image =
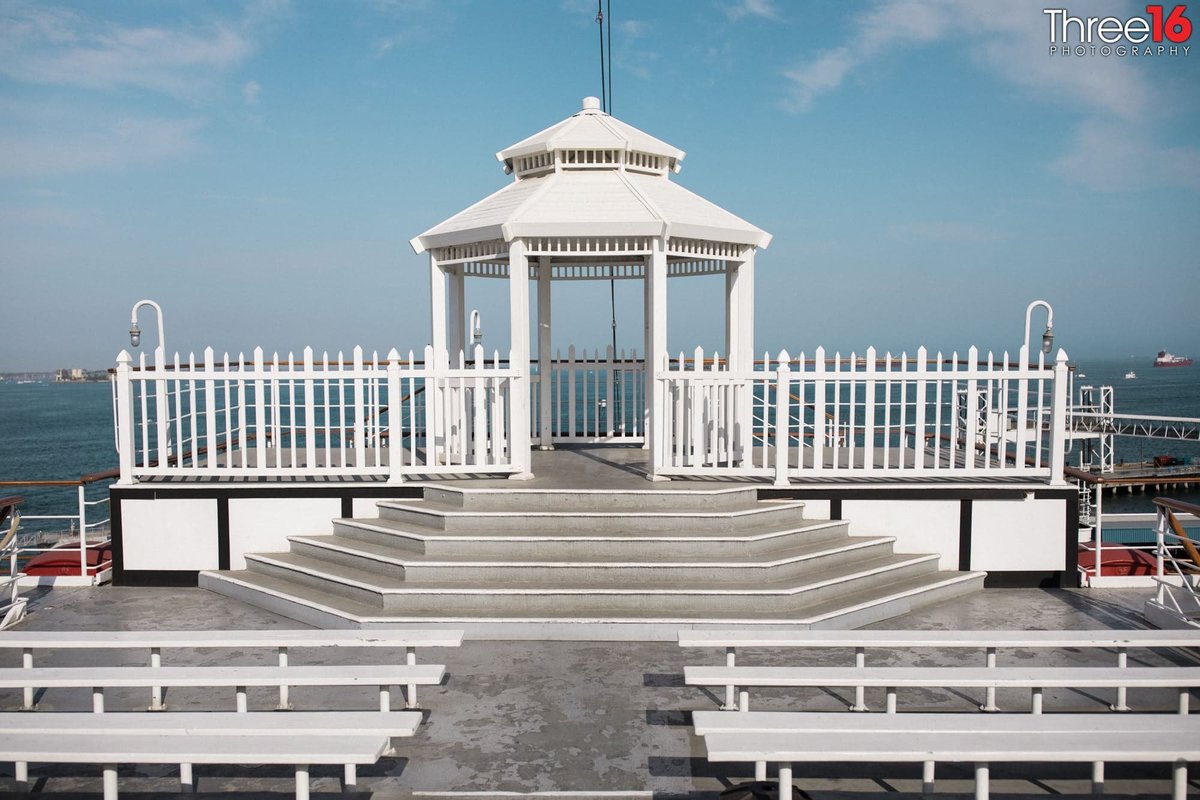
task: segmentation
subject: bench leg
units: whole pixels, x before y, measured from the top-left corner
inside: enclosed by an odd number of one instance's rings
[[[935,761],[923,761],[922,778],[922,793],[928,795],[934,793],[935,769]]]
[[[235,687],[236,695],[236,710],[240,713],[246,713],[248,710],[247,689],[244,685]]]
[[[195,786],[193,770],[193,765],[189,763],[180,765],[180,785],[181,791],[190,792],[195,791]]]
[[[357,766],[352,763],[344,764],[344,768],[343,791],[354,791],[357,787]]]
[[[988,800],[990,791],[989,782],[990,776],[988,763],[984,762],[978,762],[975,766],[975,800]]]
[[[34,686],[25,686],[23,692],[23,703],[22,710],[29,711],[34,710],[35,706],[34,702],[35,690]],[[31,648],[23,648],[22,655],[22,667],[28,669],[32,669],[33,665],[33,653]]]
[[[987,687],[985,694],[985,704],[979,708],[986,712],[995,712],[999,710],[996,704],[996,691],[995,687]],[[996,648],[992,647],[986,648],[986,667],[993,668],[997,666],[997,657]]]
[[[869,711],[865,703],[865,687],[858,685],[855,689],[855,698],[854,703],[849,709],[850,711],[863,712]],[[865,648],[857,647],[855,653],[855,664],[857,668],[865,668]]]
[[[295,769],[295,788],[296,800],[309,800],[310,792],[309,770],[308,765],[297,765]]]
[[[417,686],[414,682],[407,685],[406,707],[410,709],[417,708]],[[406,650],[406,664],[412,666],[416,666],[416,653],[414,648],[408,647]]]
[[[14,767],[14,777],[17,791],[28,791],[29,787],[28,766],[28,762],[15,762]]]
[[[1122,686],[1117,688],[1116,693],[1116,702],[1109,707],[1112,711],[1127,712],[1131,710],[1127,704],[1127,687]],[[1126,668],[1128,664],[1127,649],[1123,647],[1118,647],[1118,668]]]
[[[784,763],[779,765],[778,786],[778,800],[792,800],[792,789],[793,771],[790,763]]]
[[[1172,800],[1186,800],[1188,784],[1188,765],[1186,760],[1180,759],[1175,762],[1173,766],[1173,777]]]
[[[897,713],[897,691],[895,687],[886,687],[886,713],[891,714]]]
[[[1104,762],[1097,761],[1092,763],[1092,795],[1103,795],[1104,787]]]
[[[1033,687],[1031,693],[1031,713],[1037,715],[1043,713],[1043,689],[1040,687]]]
[[[725,686],[725,702],[722,710],[736,710],[736,688],[733,684]],[[734,667],[736,663],[736,647],[726,647],[726,667]]]
[[[1178,713],[1186,716],[1189,712],[1189,689],[1184,688],[1179,691]]]
[[[738,711],[743,712],[749,712],[749,703],[748,690],[743,689],[739,694]]]
[[[279,702],[276,710],[291,710],[290,698],[289,695],[290,687],[284,683],[279,686]],[[280,667],[285,668],[288,666],[288,650],[286,646],[280,646],[278,649],[278,663]]]
[[[165,709],[162,699],[162,686],[151,686],[151,703],[149,707],[149,711],[161,711]],[[150,653],[150,667],[157,668],[161,667],[161,649],[157,647],[152,647]]]
[[[767,763],[764,761],[755,762],[755,781],[765,781],[767,777]]]
[[[117,800],[118,795],[117,782],[117,765],[105,765],[103,768],[103,794],[104,800]]]
[[[93,713],[104,713],[104,687],[93,687]]]
[[[379,687],[379,708],[381,712],[386,712],[390,711],[390,687],[385,685]]]

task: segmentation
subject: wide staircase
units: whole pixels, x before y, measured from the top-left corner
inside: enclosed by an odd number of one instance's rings
[[[984,573],[938,571],[938,555],[894,554],[892,537],[850,536],[849,522],[804,519],[802,501],[759,501],[755,488],[616,490],[490,489],[429,486],[421,499],[378,502],[378,518],[334,520],[332,534],[291,536],[289,552],[246,555],[246,570],[201,573],[199,585],[321,627],[406,627],[451,622],[475,635],[506,638],[671,639],[681,626],[704,624],[843,628],[856,627],[983,587]]]

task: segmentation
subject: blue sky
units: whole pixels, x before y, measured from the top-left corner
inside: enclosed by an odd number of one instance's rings
[[[6,302],[0,320],[0,371],[110,365],[127,340],[129,308],[143,296],[163,304],[169,349],[271,350],[421,348],[429,339],[427,262],[407,245],[411,237],[505,184],[494,152],[575,112],[582,96],[600,93],[594,2],[461,0],[39,3],[0,0],[0,270]],[[1074,357],[1152,353],[1161,347],[1200,356],[1200,51],[1178,56],[1050,56],[1045,1],[897,0],[863,3],[762,0],[613,0],[613,110],[618,117],[687,151],[678,182],[767,230],[776,238],[758,260],[757,349],[903,350],[1019,347],[1026,303],[1040,297],[1054,303],[1057,341]],[[671,349],[720,345],[720,284],[700,279],[671,282]],[[609,339],[608,285],[597,282],[556,289],[556,345],[603,346]],[[468,305],[482,310],[488,346],[507,346],[506,286],[480,280],[468,283]],[[622,345],[637,346],[641,337],[639,283],[618,284],[618,332]],[[1096,2],[1065,6],[1076,16],[1144,16],[1144,3]]]

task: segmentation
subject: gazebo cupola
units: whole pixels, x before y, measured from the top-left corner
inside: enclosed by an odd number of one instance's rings
[[[647,436],[650,448],[661,447],[660,414],[662,395],[656,376],[664,369],[667,350],[667,277],[725,274],[725,349],[728,370],[753,369],[754,255],[772,239],[766,232],[671,181],[670,175],[679,171],[684,152],[601,111],[597,98],[588,97],[579,112],[497,153],[511,183],[411,240],[413,249],[430,254],[433,350],[440,363],[456,362],[465,342],[464,280],[468,277],[507,279],[510,287],[511,365],[522,371],[525,392],[513,391],[511,414],[513,456],[529,464],[528,380],[531,349],[528,281],[537,282],[538,374],[550,374],[553,280],[644,280],[647,368]],[[537,441],[545,447],[551,442],[550,382],[541,380]]]

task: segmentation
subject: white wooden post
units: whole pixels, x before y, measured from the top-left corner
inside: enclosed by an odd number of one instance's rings
[[[396,348],[392,348],[387,355],[388,432],[388,460],[389,472],[388,483],[395,484],[403,482],[403,437],[404,433],[403,424],[402,390],[400,360],[400,354]],[[326,392],[331,391],[327,386]]]
[[[171,417],[170,404],[165,376],[166,372],[166,362],[164,348],[160,345],[154,351],[154,393],[156,440],[157,462],[160,468],[168,468],[171,449],[169,427]]]
[[[667,264],[665,239],[658,237],[653,240],[652,251],[646,262],[646,291],[648,322],[647,328],[646,357],[647,378],[649,385],[649,414],[648,435],[650,450],[648,479],[655,480],[665,479],[657,473],[666,464],[665,397],[665,387],[659,379],[665,375],[667,354]]]
[[[511,344],[510,367],[514,372],[509,403],[511,447],[512,464],[517,468],[511,479],[527,479],[532,477],[531,467],[529,363],[530,359],[529,266],[525,242],[518,237],[509,244],[510,340]]]
[[[774,411],[775,421],[775,478],[774,482],[776,486],[788,486],[789,441],[790,433],[790,362],[791,358],[787,350],[781,350],[778,356],[776,387],[776,398]],[[798,451],[798,458],[803,458],[802,451]]]
[[[428,376],[426,380],[427,436],[427,459],[432,466],[438,463],[438,453],[445,445],[445,422],[442,414],[444,389],[442,381],[442,370],[449,364],[446,322],[446,282],[445,273],[435,257],[430,253],[431,342],[432,358],[426,355],[425,366]]]
[[[740,306],[738,314],[737,348],[727,348],[730,360],[730,369],[750,379],[754,371],[754,352],[755,342],[754,333],[755,311],[754,301],[755,283],[755,248],[747,248],[745,260],[737,266],[737,300]],[[753,439],[753,384],[748,379],[745,384],[739,384],[736,390],[736,412],[737,428],[733,458],[744,464],[752,457]]]
[[[451,362],[455,363],[458,353],[466,351],[464,334],[466,325],[465,298],[465,278],[462,264],[454,268],[446,270],[448,281],[448,292],[447,297],[449,321],[448,347],[451,354]]]
[[[538,313],[538,336],[539,410],[539,447],[543,450],[553,450],[552,431],[552,391],[552,265],[550,256],[542,256],[538,258],[537,289]]]
[[[122,350],[118,355],[115,382],[117,440],[120,474],[118,482],[123,485],[134,483],[135,443],[135,427],[133,417],[133,401],[131,375],[132,357],[128,351]]]
[[[1051,430],[1050,456],[1051,484],[1062,485],[1066,483],[1064,475],[1066,436],[1067,396],[1067,355],[1061,347],[1056,354],[1054,373],[1054,381],[1052,393]]]
[[[826,352],[823,346],[819,346],[814,354],[814,374],[813,378],[814,394],[812,455],[812,471],[818,473],[824,470],[825,446],[827,436],[826,401]],[[798,463],[799,468],[803,467],[802,458]]]

